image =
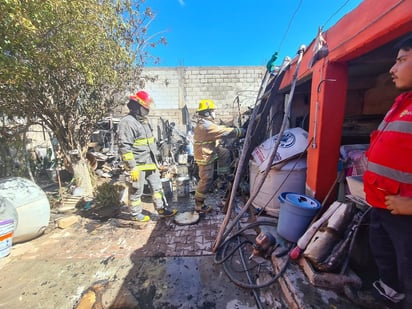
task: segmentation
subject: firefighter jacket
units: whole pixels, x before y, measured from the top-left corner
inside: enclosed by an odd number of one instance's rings
[[[241,137],[243,133],[243,129],[237,128],[227,127],[223,125],[217,125],[211,117],[203,117],[199,116],[196,127],[194,129],[194,159],[198,165],[206,165],[210,164],[215,161],[218,157],[216,150],[217,144],[219,139],[226,138],[237,138]]]
[[[132,169],[137,166],[141,170],[153,170],[157,169],[157,162],[156,158],[158,151],[153,133],[147,118],[129,113],[129,114],[122,118],[118,127],[118,132],[119,152],[123,161],[127,163],[129,169]]]
[[[407,92],[402,94],[396,98],[395,103],[386,115],[376,131],[372,132],[370,146],[366,154],[368,161],[366,171],[363,178],[367,202],[373,206],[379,208],[386,208],[385,199],[385,195],[399,195],[408,197],[412,197],[412,92]]]

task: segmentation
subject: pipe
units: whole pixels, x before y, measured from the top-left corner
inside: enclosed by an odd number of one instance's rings
[[[240,174],[238,178],[238,173],[236,173],[234,185],[232,189],[232,193],[230,199],[228,212],[223,223],[222,224],[213,247],[212,250],[215,253],[221,242],[222,238],[226,238],[229,234],[238,220],[240,220],[246,211],[247,211],[255,197],[258,195],[259,189],[252,195],[236,217],[233,221],[233,223],[229,224],[226,230],[225,230],[231,212],[233,200],[233,196],[239,182]],[[304,51],[306,50],[306,45],[301,45],[298,50],[298,59],[296,64],[296,68],[293,77],[293,81],[288,101],[285,107],[285,111],[288,111],[290,109],[296,84],[297,77]],[[287,121],[287,112],[285,112],[281,128],[278,136],[279,136],[271,153],[268,162],[273,162],[274,159],[281,141],[281,137],[283,134],[286,127]],[[268,164],[259,183],[257,187],[259,188],[261,187],[271,168],[271,164]],[[251,130],[247,129],[246,141],[243,148],[247,150],[246,146],[249,147],[250,141],[250,134]],[[240,163],[244,165],[244,158],[241,158]],[[252,121],[249,126],[249,127],[253,128]],[[242,157],[246,152],[247,151],[242,151]],[[242,169],[238,169],[238,171]]]
[[[318,116],[319,110],[319,98],[320,88],[322,84],[323,83],[327,81],[336,81],[336,79],[323,79],[318,83],[317,90],[317,97],[315,107],[314,123],[313,138],[312,148],[315,149],[317,148],[317,142],[316,144],[317,136]]]

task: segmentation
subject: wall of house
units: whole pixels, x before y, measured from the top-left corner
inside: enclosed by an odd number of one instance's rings
[[[266,70],[266,66],[200,67],[185,67],[152,67],[144,68],[143,73],[153,79],[146,82],[145,88],[151,95],[155,102],[155,107],[151,110],[150,117],[156,123],[160,116],[170,122],[175,122],[178,128],[183,129],[183,110],[186,105],[190,115],[194,115],[200,100],[205,99],[211,99],[215,101],[217,108],[216,112],[217,118],[223,121],[238,123],[239,112],[242,113],[250,107],[254,106],[259,89]],[[120,112],[124,114],[127,113],[127,108],[125,105]],[[239,106],[235,101],[236,97],[239,97]]]
[[[161,125],[160,117],[164,120],[175,123],[177,129],[184,133],[186,129],[184,122],[183,110],[186,105],[191,117],[195,114],[199,101],[203,99],[211,99],[215,101],[217,108],[217,118],[229,124],[238,125],[238,116],[250,107],[254,107],[259,89],[266,70],[266,66],[235,66],[231,67],[170,67],[144,68],[143,74],[150,77],[146,84],[144,89],[148,91],[156,103],[149,115],[153,128],[156,133],[156,127]],[[40,149],[44,152],[51,147],[49,135],[44,129],[38,126],[32,126],[28,132],[28,149]],[[117,120],[128,112],[126,95],[124,105],[114,112],[113,116]],[[101,140],[100,133],[95,133],[98,135],[93,135],[92,140],[97,142]],[[239,97],[239,106],[234,102],[236,97]]]

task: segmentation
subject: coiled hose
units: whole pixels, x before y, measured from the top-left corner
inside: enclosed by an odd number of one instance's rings
[[[248,276],[249,284],[237,279],[233,274],[229,266],[225,263],[228,259],[232,257],[234,253],[238,250],[242,253],[242,248],[246,245],[253,245],[253,242],[246,240],[240,241],[240,238],[245,231],[262,225],[266,225],[273,226],[273,221],[257,221],[259,222],[254,222],[242,228],[230,237],[225,240],[221,245],[216,253],[214,257],[214,262],[217,264],[222,264],[225,271],[230,280],[240,287],[248,289],[258,289],[268,287],[279,279],[287,268],[289,264],[290,260],[289,255],[286,262],[282,267],[278,273],[274,275],[271,279],[263,283],[257,284],[259,283],[252,282],[250,276]],[[237,243],[234,248],[232,248],[229,252],[229,248],[232,243]],[[247,273],[249,269],[245,268],[245,272]]]

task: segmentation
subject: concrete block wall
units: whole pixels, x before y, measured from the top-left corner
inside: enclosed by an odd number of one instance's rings
[[[155,102],[155,106],[150,113],[150,117],[156,126],[156,120],[160,117],[176,123],[178,129],[183,129],[183,116],[182,109],[186,106],[191,116],[193,116],[198,106],[198,102],[203,99],[213,99],[217,107],[216,113],[218,119],[226,122],[234,121],[236,125],[239,113],[243,113],[249,107],[253,107],[266,69],[264,66],[215,67],[181,67],[151,67],[143,69],[143,74],[151,77],[153,80],[147,81],[145,88],[151,95]],[[239,97],[239,108],[235,101],[236,97]]]
[[[203,99],[211,99],[215,101],[217,108],[216,112],[218,120],[229,122],[235,120],[234,125],[238,125],[239,108],[234,102],[235,98],[239,96],[240,110],[241,114],[249,107],[253,107],[263,78],[266,70],[265,66],[242,66],[238,67],[170,67],[144,68],[143,73],[151,78],[146,84],[145,88],[154,99],[155,105],[148,116],[156,135],[157,127],[161,125],[160,116],[164,120],[175,123],[178,130],[185,134],[186,127],[183,123],[183,108],[186,106],[193,120],[198,106],[198,102]],[[28,133],[28,149],[39,147],[46,148],[51,147],[50,139],[48,133],[39,126],[32,126]],[[117,120],[128,113],[126,98],[123,105],[113,113],[113,117]],[[123,99],[131,94],[126,94]]]

